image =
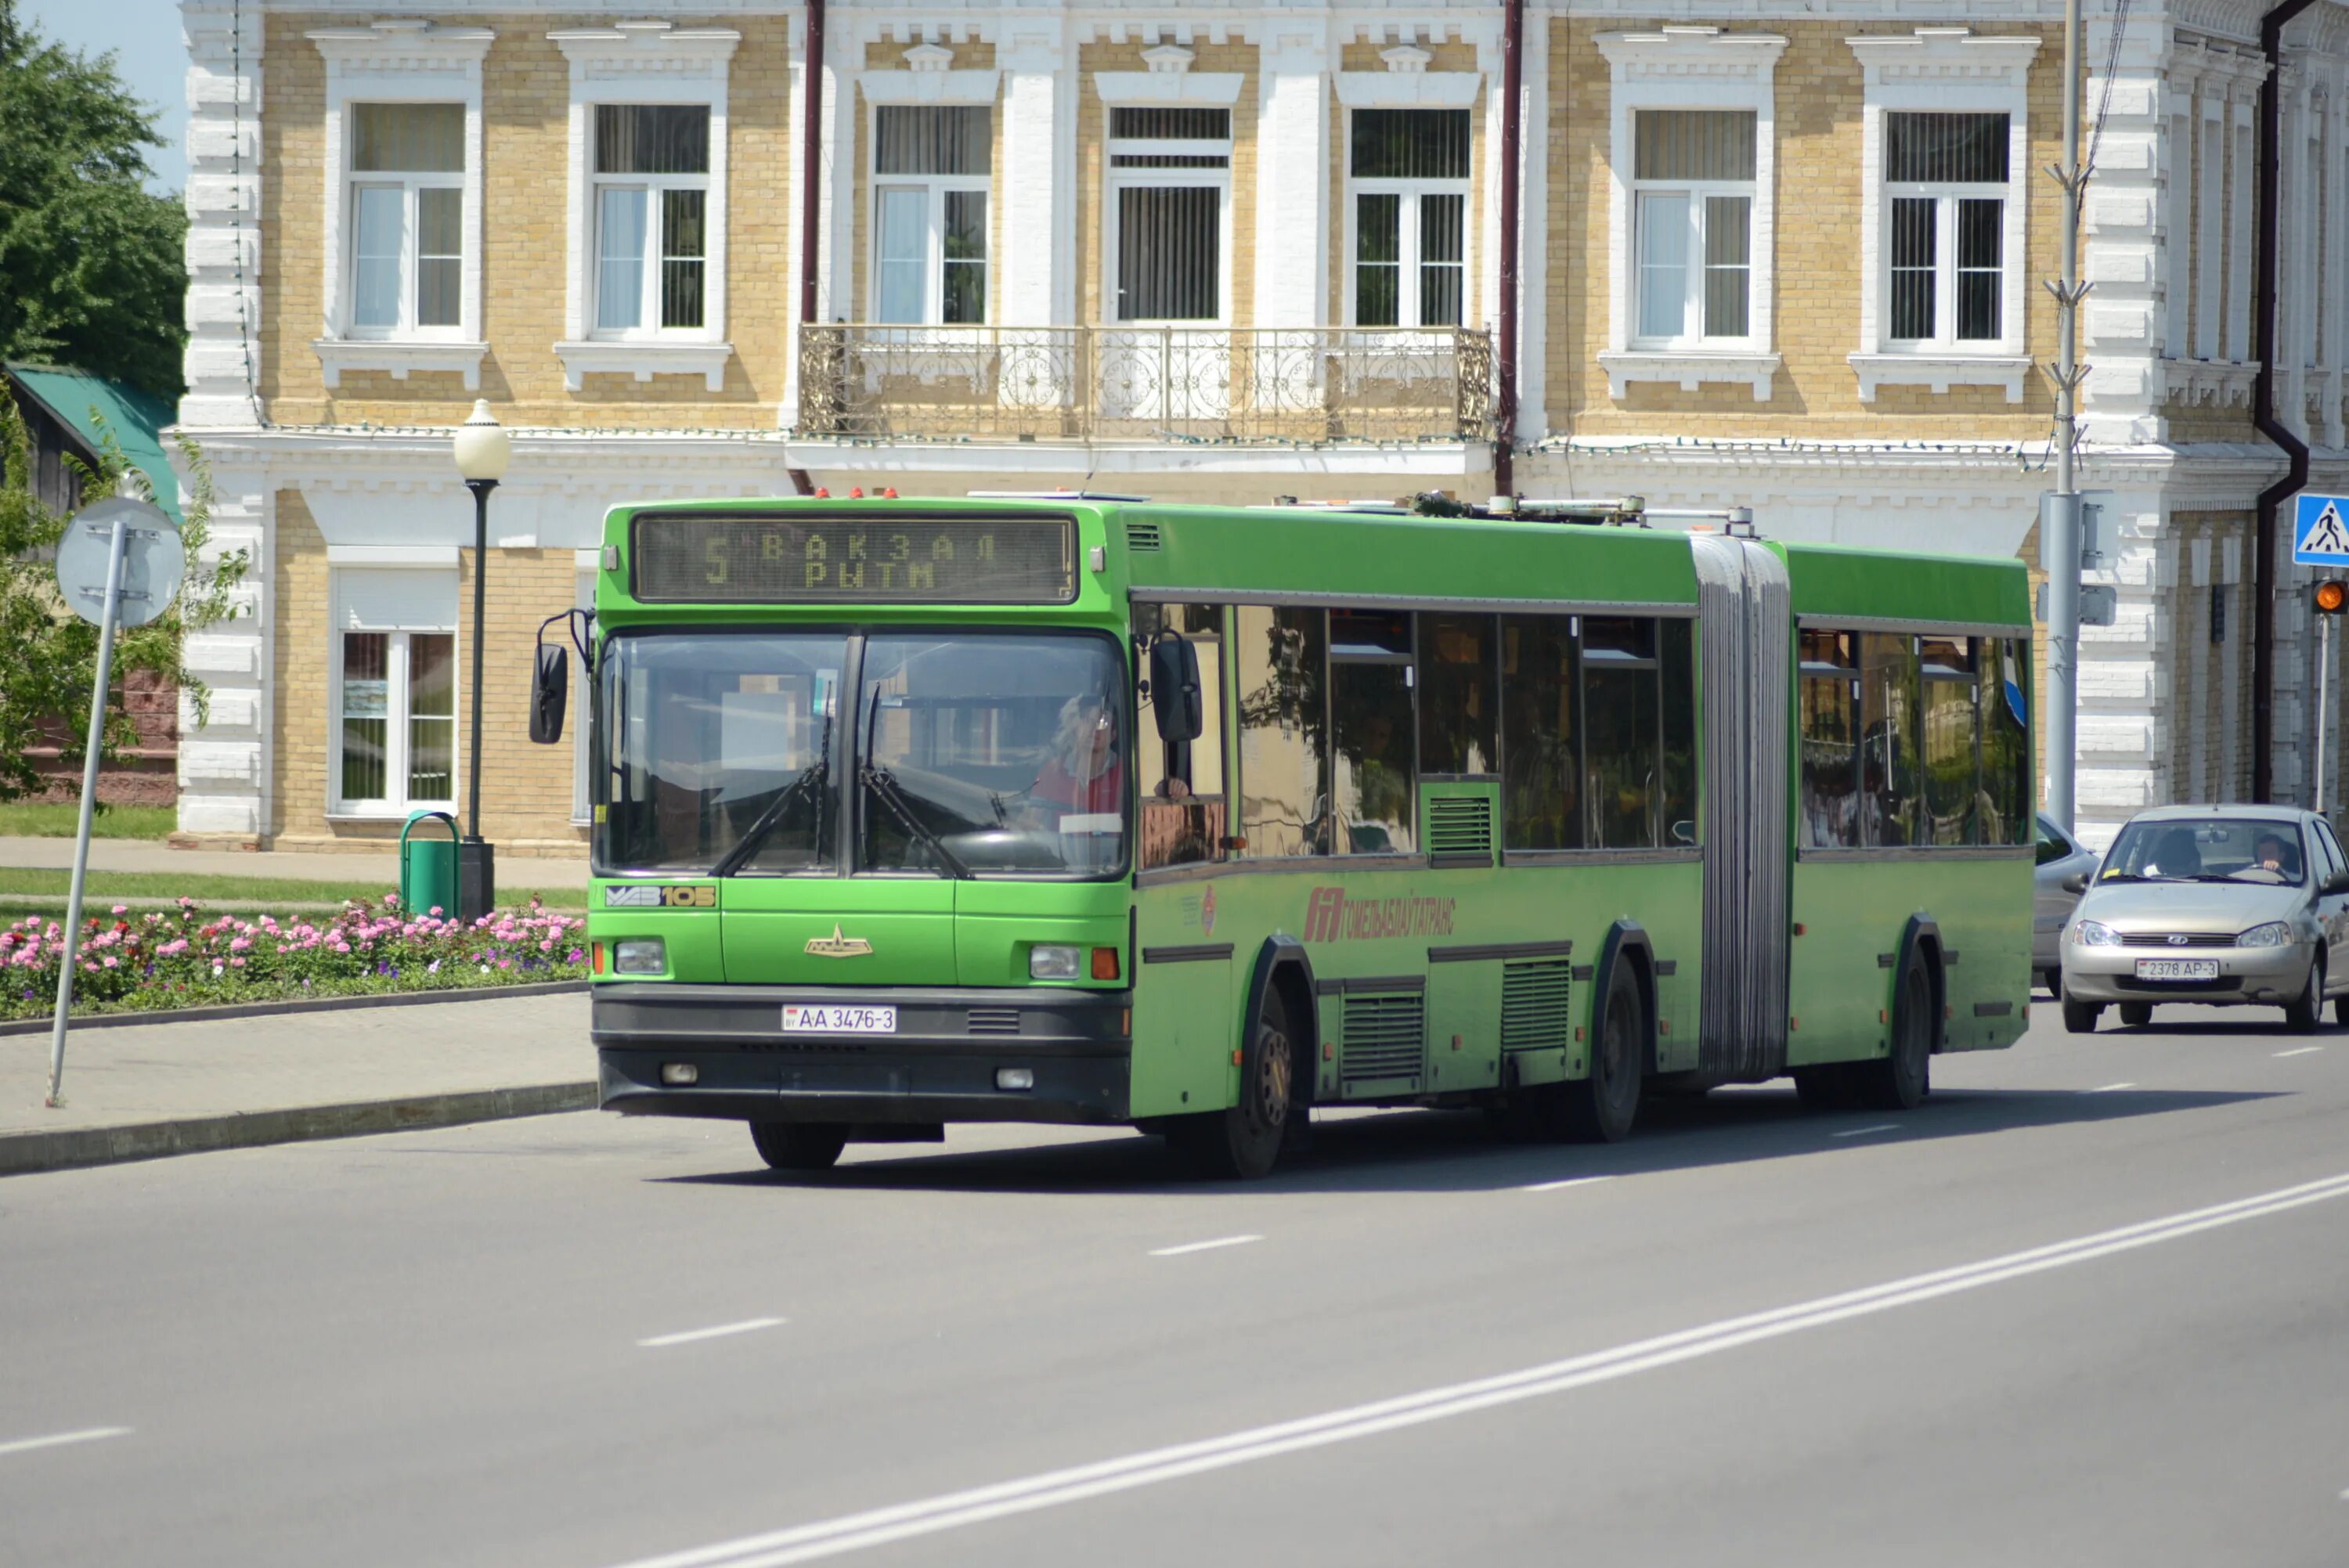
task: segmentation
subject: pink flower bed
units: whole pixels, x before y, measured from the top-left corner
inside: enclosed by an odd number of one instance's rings
[[[548,912],[536,900],[525,910],[501,912],[469,924],[445,916],[440,908],[415,914],[388,895],[378,903],[355,902],[326,923],[206,916],[193,900],[181,898],[175,909],[132,915],[123,905],[88,920],[77,953],[76,1010],[110,1011],[176,1007],[305,995],[478,986],[586,978],[587,956],[584,918]],[[53,1009],[64,944],[64,928],[56,921],[34,915],[0,928],[0,1016],[36,1016]]]

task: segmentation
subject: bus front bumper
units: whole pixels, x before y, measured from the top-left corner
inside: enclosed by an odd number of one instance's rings
[[[863,988],[603,982],[592,987],[592,1037],[598,1050],[601,1105],[620,1113],[873,1125],[924,1125],[957,1121],[1116,1123],[1128,1119],[1132,994],[1128,991],[982,988]],[[895,1007],[898,1031],[888,1035],[832,1036],[785,1034],[781,1023],[785,1004]]]

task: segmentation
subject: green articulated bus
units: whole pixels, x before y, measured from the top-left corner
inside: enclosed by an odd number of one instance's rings
[[[1159,1134],[1209,1173],[1261,1176],[1321,1107],[1481,1107],[1520,1132],[1611,1140],[1628,1132],[1643,1096],[1791,1076],[1806,1102],[1909,1109],[1926,1093],[1933,1053],[2009,1047],[2025,1028],[2031,956],[2030,604],[2020,563],[1761,542],[1744,526],[1682,532],[1569,509],[1440,518],[1357,509],[1185,507],[1094,496],[902,500],[893,496],[624,505],[610,511],[593,612],[571,628],[592,678],[594,1036],[607,1109],[745,1120],[770,1165],[824,1168],[848,1141],[934,1140],[954,1120],[1128,1124]],[[560,736],[568,655],[542,645],[533,737]]]

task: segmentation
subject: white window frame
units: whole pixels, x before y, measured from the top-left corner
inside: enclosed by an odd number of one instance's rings
[[[326,284],[321,334],[313,343],[326,389],[336,390],[346,369],[384,371],[402,382],[415,371],[459,373],[468,392],[480,390],[480,366],[488,351],[482,330],[483,157],[481,65],[495,35],[488,28],[380,21],[371,26],[316,30],[305,35],[324,57],[326,71],[322,273]],[[364,103],[455,103],[465,110],[464,167],[460,174],[385,173],[362,175],[350,168],[355,107]],[[402,185],[408,191],[404,204],[401,325],[394,328],[354,327],[357,185]],[[460,318],[455,327],[415,325],[416,190],[428,185],[462,189]]]
[[[706,341],[710,306],[710,250],[714,233],[711,219],[716,196],[710,173],[604,173],[596,171],[594,143],[598,108],[647,107],[641,99],[624,103],[601,101],[589,107],[587,117],[589,195],[588,336],[600,342]],[[665,253],[662,248],[667,197],[671,192],[698,192],[703,195],[704,254],[698,258],[704,267],[703,325],[671,328],[661,325]],[[641,192],[645,199],[644,253],[636,302],[637,325],[622,327],[603,326],[602,273],[605,199],[607,192]],[[720,117],[713,111],[710,125],[710,165],[717,164],[715,139],[721,125]],[[695,108],[698,104],[649,106]]]
[[[398,820],[418,810],[454,810],[462,789],[462,695],[456,679],[464,652],[456,617],[456,577],[446,568],[400,573],[416,579],[415,592],[398,592],[403,603],[429,608],[438,598],[447,612],[445,618],[357,617],[344,612],[347,568],[330,570],[329,677],[326,814],[330,820]],[[343,793],[345,638],[351,634],[384,635],[388,640],[385,763],[386,798],[347,799]],[[447,799],[408,797],[410,642],[418,634],[451,637],[452,681],[450,793]],[[440,551],[413,551],[406,553],[440,558]],[[385,567],[361,568],[370,577],[385,572]]]
[[[1634,155],[1630,191],[1631,346],[1636,350],[1757,352],[1765,340],[1756,333],[1756,279],[1761,268],[1754,240],[1754,220],[1760,198],[1758,150],[1755,181],[1640,180],[1636,173],[1637,110],[1633,118]],[[1688,201],[1685,265],[1683,272],[1683,327],[1695,327],[1672,335],[1648,335],[1638,331],[1645,295],[1640,259],[1643,235],[1640,215],[1643,195],[1682,195]],[[1743,198],[1748,202],[1747,333],[1713,335],[1704,331],[1706,202],[1714,198]]]
[[[1609,377],[1610,397],[1621,402],[1637,382],[1667,383],[1692,394],[1707,383],[1744,384],[1756,402],[1769,401],[1783,358],[1775,349],[1775,66],[1788,43],[1783,36],[1729,32],[1714,26],[1668,26],[1653,32],[1602,34],[1596,42],[1610,67],[1609,218],[1609,258],[1610,295],[1607,345],[1598,356]],[[1753,182],[1658,182],[1654,185],[1721,194],[1749,194],[1748,332],[1743,338],[1702,337],[1702,250],[1695,253],[1697,335],[1661,341],[1637,333],[1639,276],[1637,224],[1636,116],[1641,110],[1740,110],[1755,115],[1755,171]]]
[[[1244,78],[1239,73],[1193,73],[1188,69],[1194,51],[1171,43],[1144,51],[1145,72],[1095,72],[1092,83],[1105,108],[1099,160],[1103,195],[1100,316],[1106,327],[1166,325],[1204,328],[1230,325],[1233,313],[1233,257],[1231,158],[1236,145],[1237,123],[1230,123],[1232,137],[1223,140],[1112,140],[1108,132],[1114,108],[1176,106],[1235,109]],[[1212,186],[1218,190],[1218,313],[1213,320],[1189,319],[1169,322],[1120,316],[1116,305],[1121,240],[1117,194],[1123,189]],[[1112,163],[1113,150],[1141,153],[1219,153],[1227,159],[1224,169],[1116,170]]]
[[[2020,273],[2008,248],[2013,240],[2011,202],[2013,181],[2004,182],[1884,181],[1880,219],[1885,224],[1885,276],[1888,286],[1883,342],[1886,351],[1925,355],[1966,353],[2019,342],[2019,325],[2013,322],[2010,292]],[[1901,201],[1928,201],[1933,203],[1934,248],[1931,270],[1934,280],[1934,321],[1930,334],[1915,338],[1895,337],[1889,287],[1898,262],[1891,250],[1891,214]],[[1962,203],[1971,201],[1998,201],[2001,204],[2001,326],[1997,337],[1960,337],[1959,299],[1963,273],[1966,270],[1960,253],[1960,214]]]
[[[347,336],[351,339],[462,341],[465,335],[462,318],[462,287],[460,292],[460,320],[457,324],[426,325],[419,320],[419,273],[422,261],[420,208],[424,191],[459,191],[461,203],[470,176],[469,172],[352,171],[347,184],[346,233],[350,236],[349,259],[342,282]],[[360,258],[358,247],[360,198],[363,191],[382,189],[396,191],[401,197],[398,320],[388,325],[363,325],[356,320]],[[460,232],[460,275],[470,257]],[[365,105],[352,102],[345,110],[353,119]]]
[[[1471,173],[1452,179],[1358,177],[1352,171],[1352,113],[1346,114],[1340,156],[1345,160],[1344,204],[1342,232],[1343,319],[1348,326],[1364,331],[1427,331],[1466,326],[1475,301],[1478,250],[1474,231],[1474,180],[1476,126],[1473,114],[1469,120]],[[1454,195],[1461,202],[1461,249],[1458,322],[1423,327],[1420,322],[1420,241],[1421,197]],[[1398,320],[1392,325],[1359,323],[1360,196],[1393,195],[1400,198]],[[1370,108],[1450,108],[1446,105],[1380,105]]]
[[[2028,75],[2043,40],[2030,35],[1974,36],[1964,26],[1930,26],[1907,35],[1875,35],[1847,39],[1863,69],[1859,349],[1847,357],[1857,378],[1859,401],[1871,404],[1883,385],[1923,386],[1939,395],[1958,385],[2002,387],[2008,403],[2021,403],[2032,364],[2026,347],[2028,176],[2032,164],[2028,136]],[[1899,341],[1890,337],[1891,201],[1899,194],[1947,195],[1936,215],[1947,277],[1955,282],[1954,199],[1959,191],[2002,199],[2001,330],[1996,339]],[[1891,187],[1884,178],[1889,112],[2001,113],[2008,116],[2008,179],[2002,187]],[[1954,324],[1954,291],[1944,287],[1937,296],[1937,310]]]
[[[702,376],[708,392],[721,392],[734,351],[726,335],[728,263],[729,65],[742,35],[728,27],[681,27],[661,21],[628,21],[612,26],[564,29],[547,34],[570,62],[565,335],[553,346],[571,392],[581,392],[587,374],[622,374],[643,384],[657,375]],[[704,321],[699,328],[658,327],[657,268],[647,265],[648,326],[606,332],[595,327],[599,190],[605,185],[656,187],[686,181],[705,189]],[[603,105],[698,106],[709,110],[709,158],[706,176],[600,176],[595,173],[595,109]],[[657,211],[647,211],[647,247],[657,248]]]
[[[989,174],[882,174],[878,170],[878,121],[884,108],[922,107],[873,102],[867,127],[867,187],[870,203],[870,245],[867,272],[868,321],[880,322],[883,232],[882,209],[885,191],[915,190],[924,193],[926,250],[922,314],[920,321],[887,323],[898,326],[943,326],[945,205],[947,193],[978,194],[987,199],[987,250],[979,320],[952,325],[983,325],[991,324],[997,257],[994,253],[995,196],[991,169]],[[987,107],[990,112],[990,139],[996,134],[992,106],[959,104],[940,107]]]

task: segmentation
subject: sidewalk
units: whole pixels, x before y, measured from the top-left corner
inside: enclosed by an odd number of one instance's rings
[[[50,1043],[47,1034],[0,1037],[0,1174],[210,1150],[437,1126],[593,1107],[595,1069],[585,994],[445,1002],[385,1008],[141,1025],[71,1032],[67,1039],[62,1109],[44,1107]]]
[[[153,841],[93,839],[89,864],[93,872],[135,872],[350,882],[376,878],[389,887],[398,882],[397,853],[328,853],[287,851],[180,851]],[[586,887],[589,882],[587,862],[584,859],[501,858],[497,869],[500,882],[518,887]],[[72,838],[0,837],[0,868],[70,870],[76,843]]]

